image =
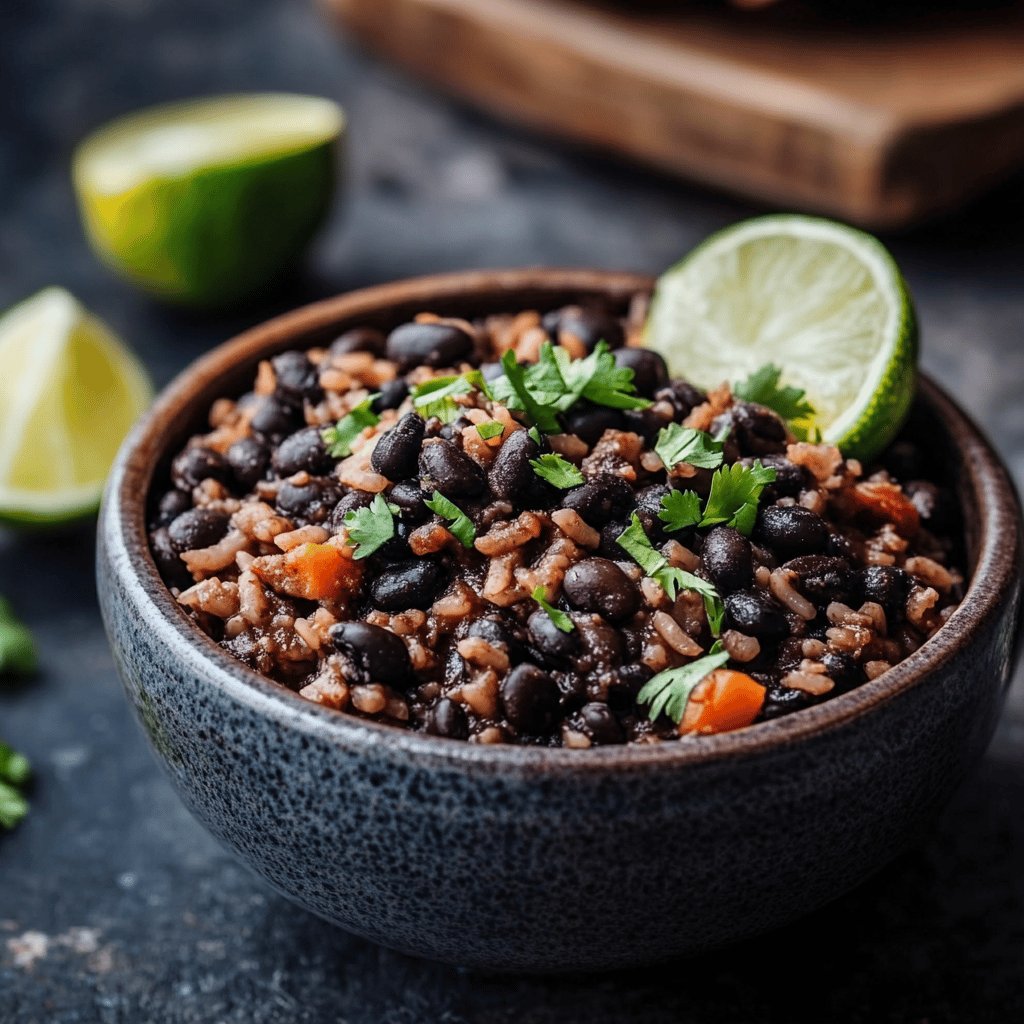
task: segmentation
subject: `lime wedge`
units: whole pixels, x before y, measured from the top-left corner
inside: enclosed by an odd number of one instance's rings
[[[674,372],[703,387],[741,380],[767,363],[782,367],[782,383],[804,389],[815,412],[814,423],[825,441],[836,444],[848,456],[866,460],[879,453],[897,435],[912,402],[916,381],[917,325],[910,294],[893,258],[876,238],[836,222],[797,215],[775,215],[743,221],[712,236],[660,278],[646,329],[646,342],[664,356]]]
[[[95,510],[108,469],[127,430],[151,400],[151,387],[143,368],[112,332],[62,288],[47,288],[0,316],[0,487],[0,520],[27,523],[67,522]]]
[[[268,284],[297,260],[328,211],[335,184],[338,146],[345,122],[341,109],[328,99],[288,94],[251,94],[209,98],[147,109],[116,120],[92,134],[78,148],[73,159],[73,178],[87,235],[99,256],[129,279],[165,300],[199,306],[222,306],[237,302]]]

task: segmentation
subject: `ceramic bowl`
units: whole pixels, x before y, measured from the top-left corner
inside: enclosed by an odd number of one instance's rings
[[[218,396],[244,391],[258,361],[284,349],[322,343],[353,324],[397,325],[424,308],[449,316],[552,307],[597,296],[622,310],[631,295],[652,285],[647,278],[607,272],[526,270],[445,275],[372,288],[319,303],[255,328],[202,358],[171,383],[125,444],[110,478],[99,527],[98,581],[104,619],[126,690],[158,756],[188,806],[208,829],[283,895],[346,929],[402,951],[451,962],[499,970],[599,969],[646,963],[713,947],[784,923],[852,888],[912,842],[988,744],[1011,673],[1019,615],[1021,536],[1019,504],[1005,469],[975,426],[939,388],[924,378],[911,425],[946,464],[964,512],[970,587],[963,603],[934,639],[884,675],[826,703],[734,733],[646,747],[607,747],[584,751],[476,745],[398,730],[319,707],[239,664],[191,624],[164,587],[146,545],[146,506],[151,485]]]

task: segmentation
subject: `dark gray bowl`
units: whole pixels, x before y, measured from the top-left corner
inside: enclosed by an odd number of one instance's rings
[[[408,733],[323,709],[243,667],[190,624],[162,584],[146,546],[145,507],[151,482],[219,394],[242,392],[259,359],[290,346],[317,344],[356,322],[392,326],[423,308],[454,315],[555,306],[595,295],[619,305],[652,282],[632,275],[583,271],[528,270],[448,275],[369,289],[314,305],[248,332],[197,362],[168,388],[125,444],[110,479],[99,526],[98,583],[104,618],[123,682],[152,743],[187,804],[207,827],[282,894],[349,930],[403,951],[462,964],[509,970],[597,969],[644,963],[723,944],[791,920],[853,887],[913,841],[987,745],[1010,677],[1019,615],[1021,536],[1019,503],[1005,471],[979,431],[937,387],[925,379],[912,425],[941,450],[963,507],[971,585],[965,601],[937,636],[885,675],[827,703],[740,732],[651,747],[581,751],[485,746]]]

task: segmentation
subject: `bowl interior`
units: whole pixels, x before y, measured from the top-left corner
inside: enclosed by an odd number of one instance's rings
[[[522,270],[441,275],[367,289],[306,307],[250,330],[200,359],[173,381],[124,445],[106,500],[117,502],[117,522],[130,564],[155,612],[183,642],[201,649],[227,684],[272,699],[269,706],[294,720],[296,711],[311,728],[334,730],[342,740],[383,742],[433,756],[457,750],[458,759],[492,763],[545,764],[575,769],[596,761],[635,764],[661,759],[675,763],[750,752],[841,724],[918,683],[966,642],[972,630],[992,614],[1020,570],[1020,508],[1004,468],[980,432],[943,391],[924,376],[904,437],[920,444],[930,460],[931,477],[952,487],[958,498],[963,525],[963,545],[957,559],[972,579],[965,600],[946,626],[916,652],[883,675],[827,702],[737,732],[701,737],[684,744],[663,744],[646,747],[600,747],[585,753],[546,748],[470,745],[460,741],[412,733],[319,707],[236,661],[189,621],[161,581],[148,549],[145,512],[167,478],[169,461],[191,435],[204,426],[209,406],[220,396],[236,397],[249,389],[259,361],[291,347],[306,348],[325,343],[350,326],[369,325],[387,330],[423,311],[466,318],[529,309],[544,311],[574,302],[601,301],[621,314],[635,295],[651,291],[652,279],[632,274],[592,271]]]

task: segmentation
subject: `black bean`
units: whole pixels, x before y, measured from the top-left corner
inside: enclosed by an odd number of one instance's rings
[[[424,504],[425,499],[429,499],[430,495],[424,492],[416,480],[405,480],[393,485],[388,495],[388,501],[399,508],[402,519],[414,524],[425,522],[430,515],[430,511]]]
[[[312,524],[323,524],[331,515],[342,495],[342,488],[334,478],[320,477],[310,477],[305,483],[299,484],[286,481],[278,488],[275,503],[279,511],[286,517],[300,519]]]
[[[608,690],[608,698],[609,704],[618,710],[623,711],[633,708],[638,694],[644,685],[653,675],[652,671],[646,666],[638,662],[621,666],[612,672]]]
[[[296,351],[288,351],[277,356],[271,361],[276,380],[275,395],[278,399],[287,404],[301,406],[304,399],[314,404],[322,400],[323,392],[318,382],[319,372],[304,353]]]
[[[660,529],[663,524],[658,515],[662,510],[662,500],[672,493],[673,488],[665,484],[652,484],[635,492],[636,511],[647,533]]]
[[[263,478],[270,460],[270,455],[266,445],[254,437],[247,437],[236,442],[228,448],[225,457],[239,489],[244,493],[252,490],[259,481]]]
[[[852,598],[854,591],[854,579],[848,562],[844,558],[821,555],[800,556],[785,563],[783,568],[795,572],[798,578],[797,588],[801,594],[820,607],[826,607],[830,602],[837,601],[848,603]]]
[[[373,580],[370,587],[370,598],[375,607],[385,611],[402,611],[429,608],[442,581],[442,569],[436,562],[426,559],[417,559],[386,566]]]
[[[625,344],[625,334],[619,319],[606,310],[596,306],[567,306],[561,309],[550,312],[543,317],[543,325],[553,340],[557,342],[563,337],[578,340],[589,353],[594,350],[599,341],[605,341],[609,348],[617,349]]]
[[[640,435],[649,445],[653,446],[659,432],[674,419],[673,415],[656,406],[652,406],[646,409],[626,410],[622,413],[623,429]]]
[[[862,670],[854,658],[847,654],[828,651],[823,655],[821,660],[826,670],[826,674],[831,678],[836,685],[835,693],[846,691],[860,684],[865,678]]]
[[[711,432],[717,434],[728,427],[729,439],[737,445],[743,456],[759,456],[785,453],[787,433],[784,423],[774,411],[752,403],[738,402],[714,421]]]
[[[406,646],[402,639],[390,630],[362,622],[343,622],[331,627],[329,635],[333,644],[344,656],[360,682],[376,682],[398,688],[404,687],[413,681],[413,669]]]
[[[808,706],[813,702],[811,696],[800,690],[776,685],[768,688],[760,716],[765,720],[771,720]]]
[[[159,501],[154,525],[165,526],[192,506],[191,496],[187,492],[179,490],[169,490]]]
[[[371,504],[375,497],[373,493],[357,490],[351,490],[342,495],[331,512],[325,525],[329,529],[334,532],[338,532],[344,524],[344,517],[348,512],[367,507]]]
[[[601,474],[590,479],[582,485],[565,492],[562,498],[562,507],[575,511],[591,526],[599,528],[618,515],[631,508],[634,503],[633,491],[623,478],[610,474]]]
[[[579,631],[564,632],[558,629],[548,614],[540,608],[531,614],[527,624],[530,641],[546,661],[557,664],[569,659],[579,650]]]
[[[751,585],[753,574],[753,559],[750,541],[737,530],[726,526],[717,526],[707,534],[701,551],[702,565],[708,576],[722,593],[730,593]]]
[[[618,540],[625,531],[631,525],[629,520],[612,520],[600,529],[600,541],[596,552],[603,557],[614,561],[622,559],[624,555],[624,549],[618,544]]]
[[[727,626],[762,640],[776,640],[788,635],[789,626],[782,608],[772,599],[754,590],[744,590],[726,596],[724,600]]]
[[[541,452],[540,447],[526,430],[517,430],[506,438],[500,446],[488,473],[488,481],[491,490],[497,497],[514,500],[522,497],[532,486],[535,476],[530,460],[537,458]]]
[[[852,541],[840,532],[831,532],[824,552],[830,556],[842,558],[851,563],[856,562],[857,551]]]
[[[920,480],[911,480],[903,485],[903,491],[911,499],[923,522],[929,529],[939,532],[951,532],[955,527],[957,519],[957,510],[955,501],[950,491],[928,481]]]
[[[509,621],[490,617],[485,617],[474,620],[468,627],[466,635],[470,637],[478,637],[493,645],[503,645],[512,661],[520,661],[527,657],[527,649],[520,630]]]
[[[573,606],[583,611],[600,613],[613,623],[620,623],[630,618],[638,610],[640,602],[637,588],[624,571],[613,562],[604,558],[588,558],[571,567],[566,574],[563,585],[566,597]]]
[[[809,473],[802,467],[792,462],[784,456],[775,454],[767,454],[759,459],[764,467],[775,469],[776,479],[765,487],[761,500],[763,505],[771,504],[781,497],[798,497],[802,490],[806,489],[812,482]],[[752,466],[755,458],[750,457],[740,460],[745,466]]]
[[[667,385],[669,378],[668,369],[664,359],[657,353],[649,349],[630,347],[617,349],[614,355],[616,365],[634,371],[633,383],[639,395],[649,398],[658,390]]]
[[[358,327],[347,330],[340,335],[331,343],[329,351],[332,356],[338,356],[360,352],[365,352],[382,359],[386,353],[386,339],[384,334],[377,329],[365,327]]]
[[[550,676],[534,665],[522,664],[513,669],[501,683],[500,692],[504,715],[509,724],[518,731],[531,734],[541,734],[549,732],[555,724],[559,710],[560,694],[558,687]]]
[[[168,536],[175,550],[179,552],[212,546],[222,539],[227,532],[230,518],[226,513],[209,508],[201,507],[187,510],[172,521],[168,527]]]
[[[623,415],[621,411],[604,406],[596,405],[584,401],[576,403],[564,417],[564,426],[567,433],[574,434],[590,446],[594,446],[607,429],[621,430],[624,425]]]
[[[471,421],[467,417],[460,415],[456,419],[449,423],[443,425],[437,436],[450,441],[455,441],[459,439],[464,428],[471,425]]]
[[[599,665],[603,669],[610,668],[620,663],[623,655],[624,644],[621,626],[608,624],[599,616],[582,616],[575,619],[580,635],[580,658],[589,664],[588,671]]]
[[[469,722],[465,711],[460,704],[448,698],[441,698],[431,710],[427,718],[425,730],[428,734],[463,740],[467,739],[469,735]]]
[[[884,466],[897,481],[906,481],[922,476],[925,469],[925,460],[920,448],[914,443],[907,441],[896,441],[882,456],[881,460]]]
[[[381,436],[373,450],[370,457],[370,464],[373,470],[393,481],[415,475],[421,444],[424,437],[424,421],[418,414],[411,412],[403,416],[396,425]]]
[[[381,384],[378,396],[371,404],[372,411],[379,413],[386,410],[398,408],[406,398],[409,392],[408,384],[401,377]]]
[[[800,506],[778,506],[770,505],[762,508],[758,517],[755,534],[758,540],[786,559],[800,555],[818,553],[825,549],[829,539],[829,530],[824,520],[816,513]]]
[[[170,538],[167,527],[161,527],[153,532],[150,539],[153,558],[162,577],[169,586],[185,589],[191,586],[194,581],[180,558],[180,553]]]
[[[677,419],[683,419],[696,407],[706,401],[706,393],[687,382],[677,378],[669,381],[667,386],[657,391],[654,396],[655,401],[670,403],[674,408]]]
[[[913,582],[911,577],[905,570],[891,566],[869,566],[858,571],[857,596],[863,601],[877,602],[885,610],[888,624],[891,628],[893,624],[902,620],[905,613],[905,605]]]
[[[171,468],[171,479],[178,490],[189,491],[206,479],[212,479],[227,484],[231,479],[230,467],[219,453],[209,448],[201,446],[190,446],[183,451],[173,460]]]
[[[495,380],[504,375],[504,368],[500,362],[486,362],[481,364],[479,368],[485,380],[490,381]]]
[[[433,440],[424,444],[419,454],[419,474],[424,488],[431,491],[436,489],[449,498],[478,495],[486,488],[486,478],[481,467],[451,442],[446,440]]]
[[[404,324],[392,331],[387,340],[387,356],[398,365],[399,371],[404,372],[421,365],[434,368],[453,367],[472,353],[475,341],[466,331],[452,324],[442,323],[421,323],[414,322]]]
[[[599,702],[592,702],[583,706],[580,713],[586,731],[594,743],[598,745],[606,745],[619,744],[625,742],[625,736],[621,725],[607,705]]]
[[[254,432],[272,441],[280,439],[302,426],[304,418],[300,408],[284,402],[273,396],[268,396],[261,401],[251,421],[251,425]]]
[[[296,432],[283,440],[273,453],[272,466],[278,475],[284,477],[303,471],[313,474],[327,473],[333,467],[334,461],[328,452],[318,427],[310,426]]]

